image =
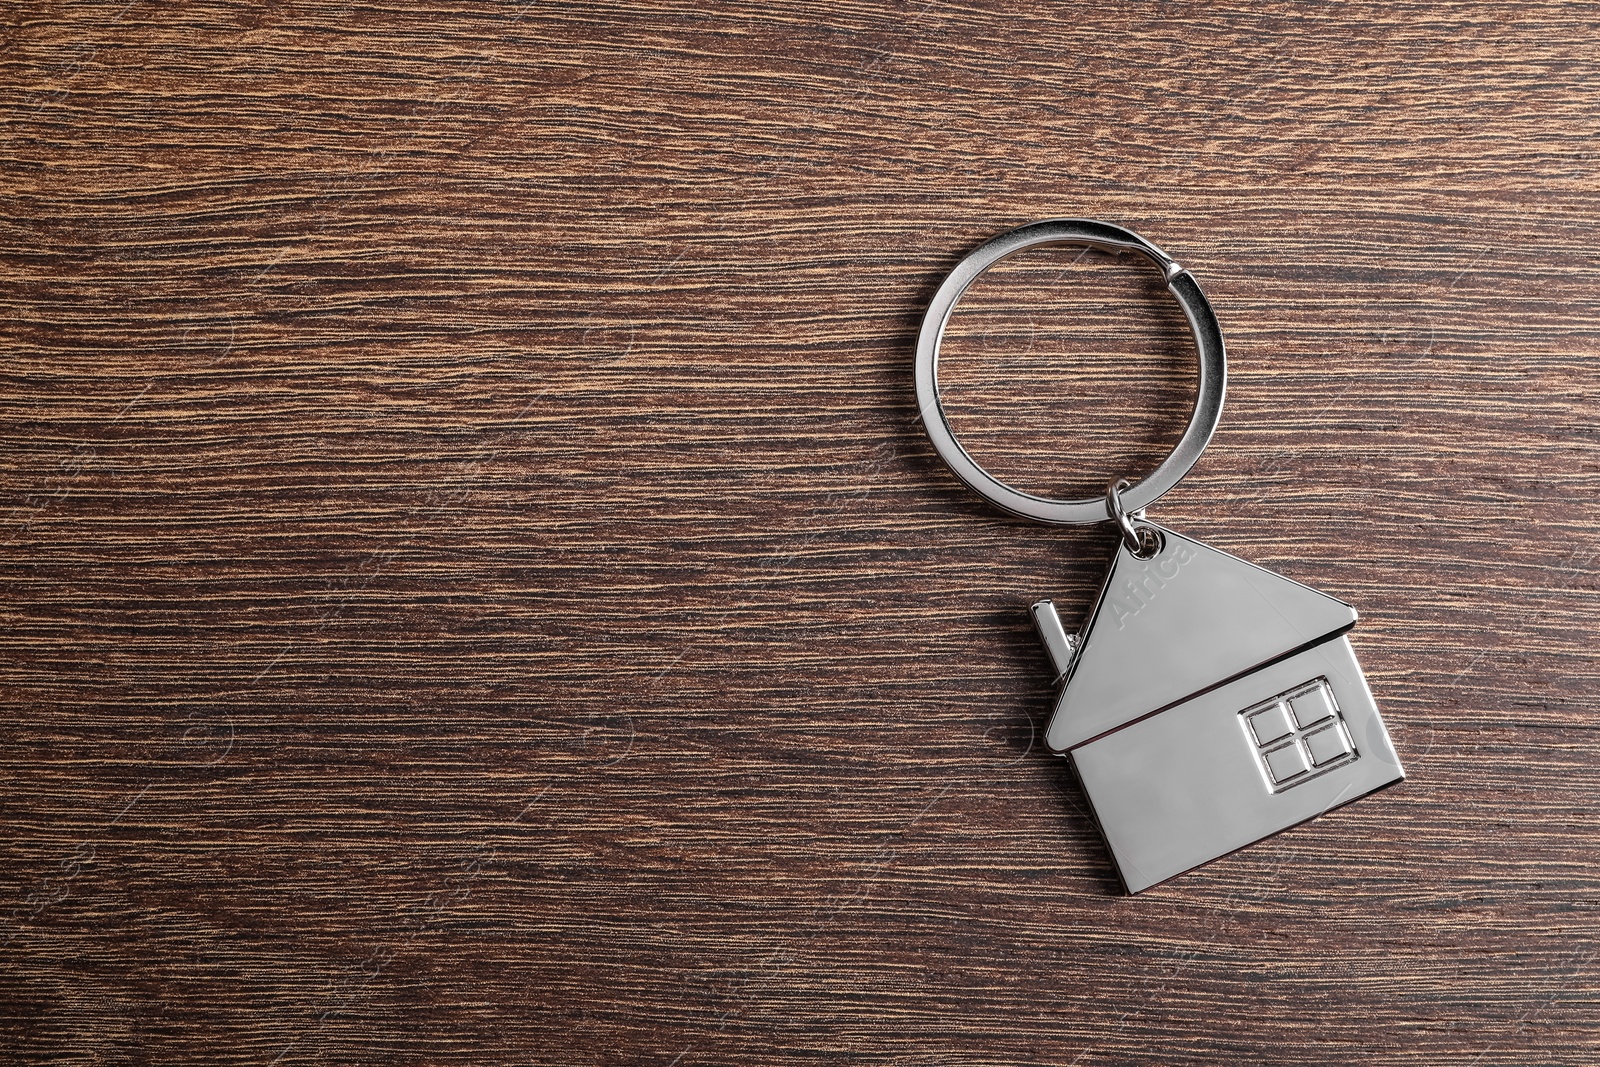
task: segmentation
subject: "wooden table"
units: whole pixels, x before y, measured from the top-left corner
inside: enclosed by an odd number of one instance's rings
[[[541,2],[21,2],[0,13],[4,185],[0,749],[0,1044],[20,1061],[585,1065],[1593,1064],[1600,1061],[1600,750],[1595,695],[1600,689],[1600,278],[1592,249],[1600,199],[1600,6],[1554,2],[1343,5]],[[1207,286],[1231,345],[1233,378],[1222,428],[1200,465],[1152,517],[1359,605],[1356,643],[1411,780],[1136,898],[1122,897],[1077,785],[1038,738],[1052,695],[1025,607],[1043,595],[1081,616],[1112,546],[1106,528],[1047,528],[999,516],[942,469],[917,424],[909,367],[919,314],[944,271],[991,233],[1055,214],[1115,220],[1165,246]],[[998,269],[957,313],[946,366],[953,417],[978,456],[1024,486],[1074,495],[1150,468],[1182,427],[1194,374],[1183,322],[1137,267],[1102,257],[1039,252]]]

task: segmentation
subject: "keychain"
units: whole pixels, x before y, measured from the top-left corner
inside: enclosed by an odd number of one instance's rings
[[[1059,694],[1045,737],[1050,750],[1071,760],[1126,890],[1135,893],[1404,779],[1402,768],[1346,634],[1359,618],[1353,606],[1147,520],[1143,511],[1177,484],[1203,453],[1220,420],[1226,384],[1226,352],[1217,319],[1195,279],[1159,248],[1126,229],[1093,220],[1053,219],[1027,225],[991,239],[966,257],[940,285],[923,320],[916,353],[915,380],[921,419],[939,455],[965,485],[1010,514],[1051,524],[1115,523],[1120,541],[1098,597],[1077,634],[1068,635],[1050,599],[1032,605],[1033,619],[1054,667]],[[985,471],[956,440],[938,393],[938,350],[951,313],[968,287],[1002,258],[1029,248],[1062,246],[1136,253],[1159,269],[1190,324],[1199,355],[1197,398],[1188,425],[1171,454],[1138,483],[1114,479],[1103,498],[1056,500],[1014,490]]]

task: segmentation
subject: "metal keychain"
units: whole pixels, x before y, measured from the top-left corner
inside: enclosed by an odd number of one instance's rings
[[[1359,617],[1351,605],[1147,520],[1143,510],[1175,486],[1200,457],[1220,421],[1226,383],[1226,352],[1216,316],[1195,278],[1157,246],[1124,228],[1088,219],[1051,219],[1020,227],[984,243],[958,264],[935,293],[921,327],[914,378],[922,421],[939,455],[963,483],[1005,511],[1042,522],[1062,524],[1115,523],[1120,541],[1098,597],[1077,634],[1068,635],[1051,600],[1032,605],[1033,618],[1055,670],[1059,696],[1045,736],[1050,749],[1071,759],[1126,889],[1132,894],[1404,779],[1404,772],[1346,635]],[[1000,482],[969,455],[954,435],[938,394],[938,358],[943,332],[964,291],[1001,259],[1027,249],[1060,245],[1136,254],[1157,267],[1190,324],[1199,356],[1198,392],[1187,427],[1171,454],[1142,480],[1114,479],[1103,497],[1060,501],[1020,491]]]

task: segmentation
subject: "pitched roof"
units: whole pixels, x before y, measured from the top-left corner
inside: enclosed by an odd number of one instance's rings
[[[1359,618],[1354,608],[1338,599],[1150,522],[1162,537],[1161,549],[1150,559],[1140,559],[1120,544],[1096,603],[1083,628],[1080,648],[1073,662],[1045,737],[1052,750],[1064,751],[1296,651],[1347,631]]]

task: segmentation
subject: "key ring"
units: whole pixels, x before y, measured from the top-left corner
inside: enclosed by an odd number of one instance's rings
[[[1051,219],[1025,225],[987,241],[958,263],[936,291],[923,321],[918,340],[915,365],[915,383],[920,414],[927,433],[941,458],[964,484],[1005,511],[1018,516],[1052,524],[1086,524],[1117,520],[1115,509],[1137,514],[1174,487],[1199,459],[1219,424],[1226,385],[1226,352],[1219,325],[1206,296],[1190,273],[1155,245],[1127,229],[1099,221],[1080,219]],[[1020,491],[1001,482],[976,462],[958,441],[944,411],[938,385],[938,360],[941,341],[950,317],[966,290],[1001,259],[1033,247],[1083,246],[1113,253],[1135,252],[1157,267],[1188,321],[1197,347],[1199,369],[1197,392],[1189,422],[1172,452],[1151,472],[1124,491],[1111,490],[1107,496],[1063,501]]]
[[[1053,219],[1021,227],[980,245],[954,268],[933,297],[919,335],[914,377],[923,423],[941,457],[964,484],[1009,513],[1049,523],[1115,523],[1119,534],[1100,592],[1075,634],[1068,632],[1053,600],[1036,600],[1029,609],[1052,666],[1058,696],[1044,736],[1049,749],[1068,758],[1127,891],[1138,892],[1404,779],[1404,773],[1347,635],[1359,616],[1350,604],[1144,518],[1143,509],[1173,487],[1195,464],[1219,424],[1226,382],[1226,352],[1215,315],[1195,279],[1160,249],[1125,229],[1093,220]],[[1065,245],[1136,253],[1155,265],[1188,319],[1199,355],[1198,389],[1190,419],[1175,448],[1139,483],[1113,477],[1102,497],[1059,501],[1012,489],[983,469],[958,443],[941,405],[936,374],[940,341],[954,307],[973,282],[1003,257],[1037,246]]]

